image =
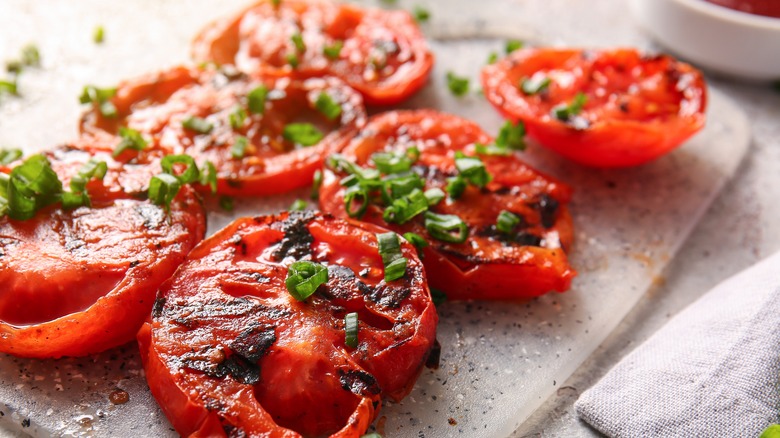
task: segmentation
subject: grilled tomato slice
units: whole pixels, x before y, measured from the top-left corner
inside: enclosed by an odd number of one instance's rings
[[[529,298],[551,291],[566,291],[575,273],[569,265],[566,253],[572,243],[572,222],[567,206],[571,192],[567,186],[534,170],[508,151],[495,146],[494,140],[471,121],[430,110],[392,112],[374,116],[362,130],[333,138],[342,153],[330,158],[319,194],[321,210],[342,217],[357,217],[403,234],[422,249],[423,261],[431,287],[442,290],[450,299],[506,299]]]
[[[95,136],[122,134],[123,129],[130,128],[141,134],[149,143],[147,147],[159,149],[169,154],[186,154],[192,156],[200,166],[211,162],[217,170],[217,191],[222,194],[239,196],[280,194],[310,184],[314,173],[322,164],[323,159],[329,152],[321,142],[322,138],[335,129],[362,126],[365,122],[365,112],[360,95],[336,78],[316,78],[297,80],[284,76],[249,76],[227,67],[178,67],[120,83],[113,97],[105,98],[116,110],[108,113],[96,98],[92,110],[83,115],[81,127],[83,133]]]
[[[680,145],[705,125],[706,86],[702,73],[691,66],[666,55],[647,56],[634,49],[590,50],[542,48],[529,48],[515,51],[504,59],[483,69],[482,82],[485,96],[506,118],[525,123],[529,135],[541,144],[576,162],[596,167],[622,167],[638,165],[662,156]]]
[[[390,11],[320,0],[285,0],[277,3],[269,0],[259,2],[234,16],[218,20],[204,28],[193,42],[192,50],[195,61],[213,61],[220,64],[234,64],[244,71],[289,72],[304,77],[335,75],[363,94],[367,103],[383,105],[399,103],[423,86],[432,68],[433,57],[420,30],[409,13],[401,10]]]
[[[31,159],[40,166],[27,165],[21,172],[21,161],[1,168],[3,184],[15,185],[6,191],[10,204],[10,211],[0,218],[0,351],[19,356],[42,358],[89,355],[131,341],[151,310],[158,287],[166,280],[205,233],[205,216],[199,195],[188,187],[183,187],[171,204],[169,211],[144,199],[150,178],[160,170],[153,165],[155,160],[136,157],[133,163],[118,162],[111,157],[110,148],[81,144],[57,148]],[[66,186],[81,175],[89,159],[107,163],[105,175],[102,179],[90,178],[85,187],[91,202],[79,207],[66,209],[58,202],[51,202],[23,220],[18,217],[27,201],[42,202],[51,197],[60,183]],[[47,171],[38,172],[45,162],[51,163]],[[11,195],[12,190],[23,194]]]
[[[152,392],[177,431],[184,436],[258,436],[281,437],[317,436],[360,437],[376,416],[383,396],[398,400],[408,394],[434,346],[437,317],[415,248],[390,232],[389,236],[398,244],[380,255],[378,234],[388,233],[377,227],[310,212],[294,212],[271,216],[239,219],[198,245],[173,277],[161,287],[151,319],[138,334],[146,376]],[[394,260],[406,259],[398,278],[387,280],[383,259],[392,253]]]

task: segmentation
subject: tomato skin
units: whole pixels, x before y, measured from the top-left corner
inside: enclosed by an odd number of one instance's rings
[[[576,272],[569,266],[566,253],[571,247],[573,239],[572,221],[566,205],[572,195],[569,187],[532,169],[515,156],[483,156],[482,160],[493,179],[483,190],[470,186],[456,202],[443,201],[429,209],[435,213],[458,215],[469,227],[468,241],[459,244],[442,242],[432,238],[424,227],[422,214],[403,224],[388,224],[383,218],[383,208],[372,203],[361,220],[402,233],[413,232],[425,238],[430,245],[423,249],[423,260],[431,287],[444,291],[449,299],[527,299],[552,291],[567,291]],[[445,176],[456,174],[454,159],[457,150],[473,156],[475,143],[490,144],[493,140],[473,122],[431,110],[389,112],[372,117],[364,129],[334,138],[343,156],[361,166],[373,167],[369,161],[372,153],[415,146],[420,150],[416,173],[426,176],[425,189],[438,188],[446,191]],[[521,216],[527,225],[523,231],[550,241],[544,244],[514,244],[503,242],[483,232],[494,225],[501,210],[508,210]],[[348,217],[344,203],[344,190],[339,181],[344,175],[326,169],[319,196],[321,210],[341,217]],[[549,198],[560,205],[553,212],[553,223],[543,226],[538,201]]]
[[[181,436],[223,436],[241,432],[251,436],[288,437],[313,436],[360,437],[376,416],[383,396],[399,399],[409,393],[434,344],[437,319],[420,263],[412,246],[402,241],[401,251],[408,261],[405,278],[385,283],[375,233],[387,231],[366,223],[349,222],[318,214],[301,212],[237,220],[194,248],[175,275],[162,286],[150,321],[139,331],[138,338],[149,388]],[[330,263],[328,282],[304,302],[296,301],[283,285],[290,262],[300,258]],[[347,312],[359,312],[359,345],[354,349],[345,346],[343,319]],[[260,345],[252,355],[242,351],[242,345]],[[243,342],[255,335],[261,341]]]
[[[64,212],[58,205],[47,207],[30,220],[18,221],[3,217],[0,221],[0,351],[22,357],[53,358],[93,354],[132,340],[151,309],[157,287],[172,274],[188,252],[205,235],[205,215],[199,196],[189,187],[183,188],[172,204],[169,223],[162,208],[136,198],[135,187],[139,180],[150,177],[151,171],[139,164],[125,167],[93,145],[79,145],[55,149],[47,153],[55,170],[66,183],[91,155],[108,162],[109,170],[103,181],[92,181],[87,186],[94,205]],[[10,168],[0,168],[2,172],[10,172]]]
[[[212,61],[222,64],[236,64],[241,70],[291,74],[303,77],[335,75],[360,92],[369,105],[390,105],[402,102],[424,85],[433,65],[433,57],[417,24],[408,12],[400,10],[391,11],[320,0],[286,0],[276,7],[269,1],[260,1],[235,15],[215,21],[203,29],[193,42],[192,49],[193,58],[198,61]],[[343,41],[343,48],[337,59],[329,59],[322,50],[337,41]],[[291,39],[296,32],[302,35],[305,46],[304,52],[297,50]],[[286,57],[295,53],[300,63],[294,68],[289,65]]]
[[[226,69],[183,67],[179,66],[120,83],[112,102],[117,107],[119,118],[105,118],[94,108],[82,117],[81,130],[84,134],[99,137],[117,135],[120,126],[128,126],[141,132],[149,141],[149,147],[165,154],[187,154],[192,156],[200,167],[208,160],[217,168],[217,193],[236,197],[280,194],[311,184],[314,172],[321,167],[323,158],[333,151],[325,149],[322,142],[308,147],[297,146],[283,137],[284,126],[293,122],[311,122],[326,134],[338,128],[359,127],[365,123],[365,111],[361,96],[334,77],[296,80],[284,75],[246,75]],[[315,109],[316,98],[324,91],[342,108],[341,114],[332,122]],[[264,114],[252,114],[247,107],[247,95],[260,84],[268,88]],[[181,123],[190,116],[204,118],[213,126],[209,133],[199,133],[185,128]],[[232,149],[240,135],[250,141],[242,158],[233,158]],[[240,129],[231,126],[230,117],[238,106],[245,109],[246,118]],[[199,186],[199,191],[210,192],[209,186]]]
[[[586,165],[605,168],[634,166],[656,159],[679,146],[704,126],[707,90],[703,75],[693,67],[665,55],[648,57],[633,49],[594,50],[530,48],[515,51],[504,59],[483,69],[481,78],[486,97],[500,113],[511,120],[524,122],[529,136],[541,144],[572,160]],[[587,100],[581,113],[575,117],[577,123],[559,120],[551,114],[555,105],[571,103],[578,92],[585,93]],[[547,77],[552,80],[546,90],[527,96],[519,87],[523,78]]]

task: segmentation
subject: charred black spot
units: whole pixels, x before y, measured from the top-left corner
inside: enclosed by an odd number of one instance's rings
[[[232,188],[241,188],[243,184],[242,183],[240,180],[237,180],[229,179],[225,182]]]
[[[435,339],[434,344],[429,352],[428,358],[426,360],[425,366],[430,369],[437,369],[439,368],[441,353],[441,345],[437,339]]]
[[[624,113],[628,113],[629,112],[629,108],[628,103],[629,102],[623,101],[619,103],[619,110]]]
[[[162,310],[161,314],[170,319],[185,317],[189,319],[203,319],[215,317],[253,315],[275,320],[286,318],[290,316],[290,312],[282,309],[266,306],[249,299],[241,297],[230,300],[213,300],[206,302],[187,303],[182,305],[169,305]]]
[[[171,320],[173,321],[173,322],[190,330],[197,328],[199,325],[198,321],[194,319],[184,318],[175,318]]]
[[[164,210],[157,206],[149,204],[139,204],[134,207],[135,212],[142,218],[144,227],[148,229],[157,229],[164,223],[166,216]]]
[[[221,352],[215,354],[216,347],[208,347],[198,352],[186,355],[179,360],[179,367],[201,372],[210,377],[219,379],[229,376],[241,383],[248,384],[256,384],[260,379],[260,367],[256,364],[250,362],[238,355],[234,355],[227,357]]]
[[[370,272],[370,270],[369,268],[365,268],[359,272],[360,277],[365,278],[367,277]]]
[[[136,260],[135,261],[131,261],[129,264],[129,268],[133,268],[139,265],[140,263],[140,261]]]
[[[276,260],[281,260],[287,257],[292,257],[297,260],[303,259],[311,254],[311,246],[314,241],[313,237],[309,231],[307,225],[315,217],[312,211],[304,211],[302,212],[291,212],[286,220],[272,224],[272,227],[284,232],[284,237],[279,243],[279,247],[274,251],[273,256]]]
[[[378,395],[381,391],[381,390],[375,378],[370,374],[364,371],[358,370],[348,370],[346,371],[339,369],[339,376],[342,388],[357,395],[364,396]]]
[[[348,267],[340,265],[329,265],[328,268],[328,273],[330,278],[335,278],[339,279],[343,281],[349,281],[355,278],[355,273]]]
[[[245,438],[249,435],[240,427],[227,424],[223,424],[223,429],[228,438]]]
[[[164,306],[165,306],[166,302],[166,298],[162,296],[158,293],[158,294],[155,300],[152,311],[152,317],[154,318],[158,318],[162,315]]]
[[[397,308],[403,300],[409,296],[411,292],[410,288],[404,287],[392,286],[385,284],[373,288],[366,286],[367,291],[361,290],[369,300],[382,306],[388,308]]]
[[[541,246],[542,241],[542,237],[523,231],[524,232],[517,233],[514,237],[514,242],[519,245],[524,246],[537,246],[537,247]]]
[[[542,194],[539,198],[535,206],[535,207],[539,212],[542,225],[548,229],[554,226],[557,212],[560,204],[556,199],[546,194]]]
[[[218,368],[223,376],[230,375],[232,378],[241,383],[251,385],[256,384],[260,379],[260,367],[256,364],[248,361],[240,356],[234,355],[223,361]]]
[[[500,242],[505,245],[537,246],[541,246],[542,237],[536,235],[521,229],[527,226],[523,221],[510,233],[505,233],[498,230],[495,225],[490,225],[478,230],[477,235],[489,238]]]
[[[258,283],[264,284],[270,282],[270,278],[261,274],[256,272],[251,272],[253,273],[246,273],[245,275],[250,279]]]
[[[347,300],[352,297],[356,289],[360,291],[360,285],[363,282],[358,281],[354,271],[347,267],[338,265],[330,265],[328,268],[329,277],[327,283],[318,289],[318,294],[327,299],[338,299]]]
[[[270,326],[256,324],[243,331],[229,346],[233,352],[250,362],[256,363],[265,355],[270,347],[277,340],[274,328]]]

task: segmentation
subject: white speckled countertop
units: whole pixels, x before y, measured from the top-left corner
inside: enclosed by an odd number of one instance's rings
[[[669,267],[658,287],[645,296],[618,328],[569,380],[559,386],[557,393],[517,430],[513,436],[595,436],[599,435],[575,418],[572,405],[580,392],[594,383],[619,359],[655,331],[672,315],[723,279],[780,249],[780,204],[776,201],[780,195],[780,94],[768,85],[741,84],[730,80],[710,77],[711,83],[736,101],[749,117],[753,134],[753,142],[735,177],[724,189]],[[486,35],[522,37],[546,43],[582,46],[605,46],[628,45],[652,48],[651,43],[631,19],[624,0],[492,0],[400,1],[400,6],[426,5],[432,14],[431,28],[435,28],[437,36],[458,36],[464,32]],[[145,21],[130,16],[122,29],[106,28],[106,47],[96,47],[91,43],[92,27],[105,22],[113,10],[109,2],[85,1],[68,3],[52,1],[3,0],[3,12],[0,16],[0,60],[16,56],[17,50],[27,42],[38,42],[44,57],[44,68],[48,67],[46,54],[76,45],[83,48],[84,65],[90,57],[99,56],[114,67],[120,64],[123,74],[117,76],[108,69],[90,71],[89,76],[97,84],[111,84],[120,79],[185,60],[188,54],[156,53],[141,63],[121,55],[132,41],[121,36],[124,30],[135,28],[154,33],[167,26],[177,26],[175,20],[180,2],[137,0],[135,4],[158,18]],[[30,114],[28,126],[0,122],[0,133],[5,141],[43,148],[60,141],[62,132],[75,133],[74,114],[80,110],[74,99],[56,126],[41,127],[35,124],[35,114]],[[47,92],[47,87],[56,88],[74,78],[62,77],[61,82],[36,87],[24,98],[34,102]],[[10,99],[0,105],[21,107],[12,109],[25,110],[25,100]],[[233,0],[222,2],[225,9],[234,9],[244,1]],[[32,70],[21,82],[34,81],[37,73]],[[179,32],[183,45],[192,36],[187,32]],[[55,33],[51,29],[67,29],[66,33]],[[79,27],[68,27],[67,23],[79,23]],[[72,95],[78,95],[77,84]]]

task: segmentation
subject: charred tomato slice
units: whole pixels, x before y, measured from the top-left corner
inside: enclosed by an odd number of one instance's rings
[[[434,344],[437,319],[421,265],[413,247],[401,240],[400,251],[407,261],[404,277],[386,282],[376,234],[386,232],[373,225],[347,221],[311,212],[294,212],[273,216],[239,219],[195,247],[177,273],[161,288],[150,322],[144,325],[138,336],[147,379],[153,394],[178,432],[184,436],[234,436],[236,431],[251,436],[326,436],[359,437],[377,414],[382,396],[398,400],[410,391]],[[327,273],[327,282],[319,284],[314,294],[300,301],[289,292],[285,283],[294,263],[304,260],[316,264]],[[345,316],[354,312],[358,315],[357,346],[347,346]]]

